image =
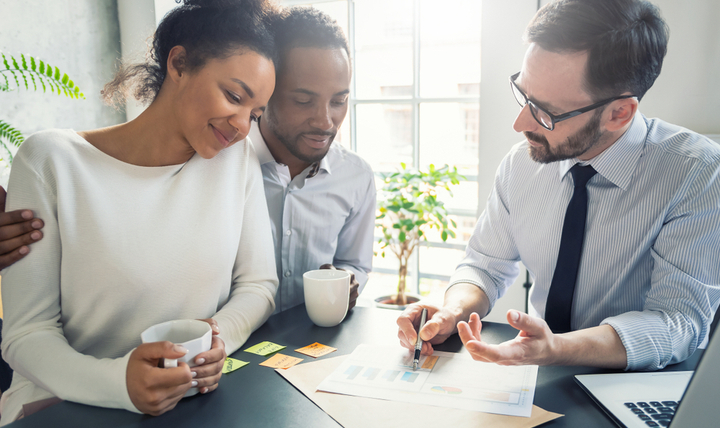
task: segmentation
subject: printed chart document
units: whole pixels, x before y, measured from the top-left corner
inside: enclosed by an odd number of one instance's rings
[[[368,345],[360,345],[317,387],[319,391],[420,404],[514,416],[530,417],[536,384],[538,366],[503,366],[475,361],[466,353],[459,354],[435,351],[431,357],[421,356],[420,367],[417,371],[412,371],[413,352],[403,348]]]

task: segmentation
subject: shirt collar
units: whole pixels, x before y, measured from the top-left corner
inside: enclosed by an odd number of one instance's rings
[[[253,122],[248,136],[254,148],[260,163],[262,165],[272,162],[276,162],[274,158],[270,152],[264,139],[260,131],[258,122]]]
[[[561,161],[559,167],[560,178],[561,180],[576,163],[590,164],[598,173],[623,190],[627,190],[632,179],[635,168],[644,148],[648,131],[644,116],[637,112],[630,126],[618,140],[600,154],[587,162],[583,162],[575,158]]]
[[[278,163],[269,150],[260,130],[259,122],[253,122],[248,136],[254,148],[260,163],[262,165],[273,162]],[[330,157],[335,157],[335,147],[332,146],[324,158],[311,165],[310,170],[306,178],[311,178],[317,175],[320,170],[324,170],[328,173],[331,173],[330,161]]]

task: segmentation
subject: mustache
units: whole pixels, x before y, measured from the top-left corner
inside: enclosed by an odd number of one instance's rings
[[[536,142],[544,145],[548,145],[548,141],[547,140],[543,135],[530,132],[526,131],[522,131],[526,139],[530,141]]]
[[[335,135],[337,133],[326,131],[316,131],[312,132],[307,132],[300,134],[304,136],[327,137],[331,137]]]

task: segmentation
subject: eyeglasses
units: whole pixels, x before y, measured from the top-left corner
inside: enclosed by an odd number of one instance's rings
[[[532,115],[537,122],[546,129],[552,131],[557,123],[566,120],[602,106],[616,100],[637,97],[634,95],[626,95],[618,96],[603,100],[588,106],[582,108],[558,115],[553,115],[527,98],[527,96],[520,89],[515,82],[520,73],[519,72],[509,77],[512,91],[516,100],[523,109],[526,104],[530,106],[530,110]]]

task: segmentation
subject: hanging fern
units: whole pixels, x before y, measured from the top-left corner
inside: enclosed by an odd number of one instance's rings
[[[7,163],[12,163],[13,156],[5,143],[6,141],[16,146],[20,146],[24,142],[24,138],[21,132],[14,128],[12,126],[1,120],[0,121],[0,140],[2,143],[9,156],[9,162]]]
[[[60,70],[56,67],[30,56],[20,55],[20,62],[13,56],[0,53],[3,68],[0,68],[0,86],[5,91],[13,90],[12,87],[19,88],[23,87],[27,90],[38,90],[38,84],[42,87],[44,93],[49,90],[58,94],[63,94],[71,98],[85,98],[84,95],[71,79],[65,74],[61,74]]]
[[[48,91],[76,99],[85,98],[84,94],[66,74],[62,74],[58,68],[28,55],[21,54],[18,58],[0,52],[1,61],[0,68],[0,92],[7,92],[22,88],[36,91],[41,88],[44,93]],[[8,163],[12,163],[12,155],[6,143],[18,146],[25,140],[22,133],[4,121],[0,120],[0,144],[10,157]]]

